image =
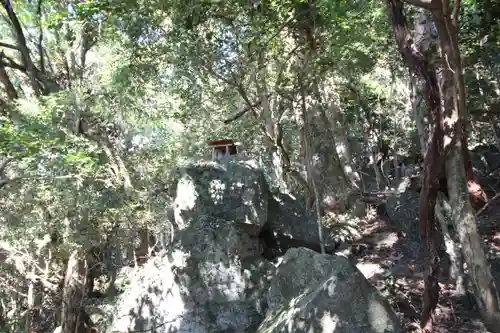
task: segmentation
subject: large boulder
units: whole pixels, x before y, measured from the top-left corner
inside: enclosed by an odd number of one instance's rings
[[[250,234],[257,235],[267,220],[268,209],[269,189],[262,170],[258,168],[256,162],[239,158],[229,158],[219,162],[199,162],[175,170],[172,175],[170,194],[174,199],[173,215],[178,229],[182,229],[203,215],[219,218],[243,225]]]
[[[268,288],[270,279],[275,270],[274,266],[260,257],[260,247],[259,240],[251,237],[236,224],[229,221],[202,215],[198,220],[177,233],[173,251],[162,257],[151,260],[129,277],[123,292],[119,297],[116,303],[113,317],[108,325],[107,332],[152,331],[159,333],[246,332],[253,333],[261,322],[267,309],[265,294]]]
[[[419,216],[420,194],[414,187],[420,184],[415,185],[416,180],[414,178],[404,177],[398,180],[393,184],[394,192],[387,196],[386,205],[386,210],[388,215],[392,222],[396,225],[398,230],[403,232],[410,236],[419,237]]]
[[[398,321],[388,305],[357,269],[343,257],[322,255],[304,248],[289,249],[278,269],[263,257],[263,228],[271,225],[284,236],[316,241],[316,225],[313,219],[302,220],[302,207],[284,202],[275,207],[269,197],[269,190],[263,174],[252,162],[236,158],[217,163],[197,163],[174,171],[170,194],[174,199],[174,219],[177,226],[173,232],[173,239],[165,254],[126,274],[126,278],[117,281],[117,288],[123,292],[113,301],[111,318],[100,320],[100,324],[107,323],[103,332],[116,333],[135,331],[163,333],[200,333],[205,332],[224,333],[305,332],[322,325],[320,332],[352,333],[385,333],[400,332]],[[317,316],[318,311],[325,313],[321,318]]]
[[[269,309],[265,318],[256,333],[268,333],[289,332],[300,333],[304,332],[367,333],[397,333],[402,332],[402,328],[396,315],[388,303],[366,279],[360,271],[345,258],[341,256],[322,255],[305,248],[295,248],[288,251],[279,267],[275,276],[272,280],[268,294]]]
[[[317,220],[316,215],[306,213],[304,203],[288,194],[282,193],[274,193],[269,201],[268,210],[268,221],[262,230],[261,235],[267,246],[265,256],[270,259],[281,256],[290,248],[301,247],[305,247],[320,253],[320,245],[319,241]],[[330,236],[335,236],[340,234],[339,229],[335,230],[323,224],[324,241],[326,252],[330,254],[335,252],[341,243],[340,239]],[[346,223],[343,233],[352,233],[355,228],[349,229]]]
[[[309,216],[305,212],[305,205],[301,202],[288,194],[280,193],[274,193],[269,201],[268,212],[268,223],[265,228],[272,233],[284,254],[289,247],[297,247],[297,245],[308,247],[314,247],[315,250],[319,250],[318,229],[316,220],[313,216]],[[310,244],[309,246],[305,244]]]

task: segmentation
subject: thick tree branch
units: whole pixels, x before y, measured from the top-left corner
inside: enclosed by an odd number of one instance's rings
[[[39,32],[38,40],[37,45],[39,56],[39,61],[40,71],[45,74],[45,61],[44,57],[43,38],[42,16],[42,0],[38,0],[37,5],[37,9],[36,13],[38,22]]]
[[[240,118],[248,112],[252,108],[248,107],[245,107],[245,108],[229,118],[223,121],[223,123],[227,125],[228,124]],[[257,107],[260,103],[261,102],[257,102],[252,105],[253,107]]]
[[[89,22],[84,22],[82,28],[81,32],[80,59],[81,74],[83,74],[86,62],[86,56],[88,52],[97,42],[95,27]]]
[[[19,48],[17,46],[4,42],[0,42],[0,47],[3,47],[16,50],[19,51]]]
[[[252,109],[260,107],[263,101],[259,100],[250,105],[246,105],[243,109],[235,114],[229,118],[223,121],[224,124],[228,124],[240,118],[247,113]],[[270,92],[267,96],[268,98],[272,96],[272,95]]]
[[[111,168],[118,182],[123,181],[124,190],[129,191],[133,189],[133,186],[130,174],[122,158],[106,135],[101,133],[101,129],[93,127],[91,128],[84,118],[80,117],[78,124],[78,132],[74,134],[81,135],[87,139],[96,143],[103,151],[106,155],[111,165]]]
[[[33,63],[31,58],[24,33],[22,27],[18,18],[13,9],[12,4],[10,0],[3,0],[2,4],[7,13],[9,19],[13,30],[16,36],[18,49],[20,51],[23,64],[27,71],[28,76],[30,79],[33,90],[35,95],[39,96],[41,88],[39,83],[36,78],[36,72],[38,70]]]
[[[37,83],[40,87],[44,87],[44,91],[47,92],[50,84],[57,85],[47,73],[43,73],[35,69],[34,76]],[[28,75],[29,77],[29,71],[25,66],[18,63],[11,58],[3,54],[3,56],[0,60],[0,66],[3,66],[18,70]]]
[[[441,6],[442,5],[438,2],[441,0],[402,0],[405,2],[412,5],[430,10],[437,9],[439,9]]]
[[[4,54],[2,50],[0,53],[0,81],[3,85],[8,99],[12,101],[18,98],[18,95],[16,90],[3,64],[2,59],[4,58]]]
[[[24,73],[28,72],[27,71],[26,67],[16,62],[11,58],[6,55],[2,52],[2,56],[0,58],[0,64],[3,66],[18,70],[23,72]]]

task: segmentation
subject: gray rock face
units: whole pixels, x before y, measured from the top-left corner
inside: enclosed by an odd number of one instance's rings
[[[368,333],[390,333],[403,332],[398,319],[389,305],[378,292],[364,277],[361,272],[344,257],[336,256],[322,255],[305,248],[290,249],[284,257],[271,284],[268,295],[269,311],[256,333],[265,333],[290,332],[299,333],[303,332]]]
[[[151,260],[131,276],[124,293],[118,299],[113,319],[107,332],[150,331],[158,333],[253,332],[262,320],[267,307],[264,295],[275,267],[259,257],[259,242],[251,237],[231,222],[211,217],[202,216],[197,223],[194,223],[178,234],[174,251],[163,257]]]
[[[414,236],[418,239],[419,235],[418,226],[419,216],[420,194],[410,188],[410,179],[406,178],[402,178],[398,183],[394,184],[396,191],[394,195],[388,197],[386,202],[387,208],[387,212],[391,220],[399,226],[398,230],[405,232],[408,236]]]
[[[388,305],[357,269],[343,257],[323,255],[304,248],[293,248],[288,250],[278,268],[262,257],[262,237],[261,228],[271,224],[285,235],[316,241],[316,223],[302,223],[299,209],[286,210],[291,215],[281,215],[285,210],[271,211],[268,187],[262,172],[248,162],[235,159],[228,159],[220,163],[209,163],[193,165],[176,171],[171,196],[175,198],[175,221],[177,225],[170,248],[165,255],[150,260],[142,267],[128,269],[117,282],[117,289],[124,291],[113,302],[112,316],[100,321],[105,323],[103,331],[108,333],[141,332],[170,333],[260,333],[281,332],[392,333],[400,332],[398,320]]]
[[[315,219],[304,214],[304,209],[303,205],[290,196],[285,194],[280,194],[272,197],[269,203],[269,217],[268,221],[271,229],[278,234],[286,235],[294,239],[298,239],[307,242],[314,243],[318,243],[317,225]]]
[[[234,158],[232,159],[225,159],[218,163],[214,162],[207,162],[195,164],[176,170],[173,175],[173,184],[170,195],[174,198],[174,211],[175,221],[179,229],[183,229],[201,215],[213,216],[244,225],[250,233],[257,234],[267,220],[267,210],[269,191],[263,172],[251,161]]]
[[[308,216],[304,214],[304,208],[302,204],[290,196],[285,194],[278,194],[270,198],[268,208],[268,222],[267,226],[278,244],[280,251],[283,255],[290,247],[306,247],[320,252],[320,247],[318,235],[318,228],[315,216]],[[336,245],[333,239],[325,237],[325,244],[327,252],[334,249]],[[328,232],[325,227],[324,231],[326,235]]]

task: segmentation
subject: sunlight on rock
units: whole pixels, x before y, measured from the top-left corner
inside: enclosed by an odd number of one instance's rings
[[[177,187],[177,195],[174,202],[175,207],[181,207],[185,210],[194,209],[198,196],[194,182],[191,177],[185,176],[178,180]],[[179,224],[179,228],[185,226],[184,220],[181,214],[181,209],[175,209],[174,213],[175,221]]]
[[[151,260],[131,274],[127,274],[125,291],[119,295],[110,333],[116,331],[122,332],[135,331],[166,333],[239,332],[254,332],[265,314],[267,307],[265,295],[275,268],[264,260],[259,259],[259,240],[250,237],[229,221],[206,216],[202,216],[180,232],[174,244],[174,249],[163,256]]]
[[[368,280],[377,274],[381,274],[385,271],[381,266],[380,264],[370,263],[366,263],[362,262],[355,265]]]
[[[125,332],[133,328],[147,327],[156,321],[151,312],[153,308],[156,314],[161,314],[162,320],[168,321],[168,331],[180,329],[183,323],[182,319],[188,310],[188,306],[184,303],[182,288],[174,283],[175,277],[168,265],[158,266],[154,262],[150,262],[142,269],[136,271],[129,283],[129,287],[126,297],[121,297],[119,304],[127,312],[117,316],[112,326],[112,331]],[[156,282],[157,286],[152,288],[153,284],[146,283],[149,279],[155,275],[162,276],[162,280]],[[178,263],[183,260],[184,255],[181,253],[175,253],[173,262]],[[148,272],[147,275],[140,274],[141,271]],[[165,307],[165,303],[168,299],[168,309]]]
[[[224,184],[221,180],[217,179],[214,179],[209,182],[208,187],[208,191],[212,200],[214,204],[221,204],[223,201],[223,194],[226,189],[226,184]]]
[[[252,201],[255,196],[255,189],[247,187],[243,189],[242,198],[243,205],[244,204],[249,206],[252,205]]]
[[[171,173],[170,196],[174,197],[174,220],[182,228],[196,221],[198,217],[205,215],[216,216],[237,224],[253,225],[257,231],[251,233],[257,235],[268,218],[268,199],[269,195],[268,186],[262,169],[254,168],[252,161],[221,161],[221,163],[206,162],[192,163],[177,169]]]
[[[326,310],[323,315],[319,320],[319,324],[321,325],[323,333],[334,333],[337,327],[338,322],[340,321],[339,317],[335,314],[331,315]]]
[[[241,271],[240,266],[230,265],[226,265],[221,262],[216,263],[211,263],[203,265],[200,269],[200,275],[204,280],[213,285],[213,287],[208,289],[208,296],[209,300],[222,302],[229,301],[237,301],[243,297],[245,282]]]
[[[349,174],[353,173],[353,169],[351,165],[345,165],[344,167],[344,171],[348,174]]]
[[[380,300],[376,300],[372,295],[368,301],[367,311],[371,328],[372,328],[373,332],[379,333],[383,333],[387,332],[387,328],[390,327],[393,329],[395,329],[391,324],[388,314],[388,309],[381,304]]]
[[[407,177],[405,177],[399,184],[397,188],[398,193],[399,192],[403,192],[409,187],[410,183],[410,179]]]
[[[333,297],[335,295],[337,283],[337,278],[334,276],[331,277],[325,281],[321,287],[327,294],[329,297]]]
[[[402,330],[398,319],[388,303],[380,294],[346,258],[336,256],[322,255],[305,248],[289,249],[275,276],[271,282],[268,294],[269,311],[256,333],[279,333],[283,332],[306,333],[401,333]]]

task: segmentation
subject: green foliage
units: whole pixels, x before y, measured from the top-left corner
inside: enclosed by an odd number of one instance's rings
[[[19,96],[14,102],[4,96],[0,116],[0,163],[9,160],[4,176],[10,180],[0,191],[0,237],[11,256],[20,255],[24,270],[10,263],[3,265],[0,275],[9,281],[9,287],[26,289],[25,272],[36,263],[50,261],[51,273],[36,271],[55,284],[63,269],[62,261],[75,248],[87,250],[110,239],[119,244],[136,243],[133,232],[145,227],[155,230],[169,229],[165,209],[171,199],[164,193],[151,195],[152,190],[162,186],[168,171],[180,163],[211,156],[205,142],[210,139],[233,138],[240,142],[248,155],[262,162],[269,175],[273,174],[272,155],[276,148],[270,130],[279,124],[283,130],[283,144],[294,166],[302,172],[304,155],[303,126],[300,119],[299,87],[317,83],[319,93],[308,91],[308,97],[326,110],[326,116],[340,119],[337,125],[352,142],[363,146],[351,153],[362,160],[363,151],[374,137],[390,143],[392,148],[403,155],[415,150],[414,125],[410,117],[409,78],[396,50],[384,7],[379,1],[318,1],[314,10],[308,7],[308,0],[262,1],[259,11],[246,1],[129,1],[67,1],[43,1],[41,18],[37,13],[37,2],[15,1],[15,10],[22,24],[35,66],[41,68],[41,55],[37,44],[40,28],[43,33],[44,72],[35,73],[42,85],[54,84],[57,88],[41,97],[35,97],[19,51],[4,47],[4,54],[19,65],[7,68],[7,73]],[[500,54],[498,9],[494,2],[463,1],[460,39],[465,66],[469,109],[478,129],[499,116],[494,111],[499,96]],[[223,123],[262,97],[264,85],[271,97],[268,114],[259,105],[228,124]],[[310,27],[317,46],[304,75],[303,59],[309,50],[304,36]],[[55,257],[48,259],[46,238],[52,232],[59,233],[64,240],[52,248]],[[9,22],[0,23],[2,42],[17,44]],[[482,130],[476,141],[494,141],[490,132]],[[0,297],[6,299],[16,294],[1,286]],[[78,120],[88,125],[90,133],[82,133]],[[129,174],[133,189],[126,188],[124,174]],[[26,304],[26,299],[18,298],[15,304]]]

